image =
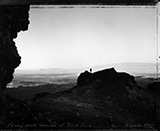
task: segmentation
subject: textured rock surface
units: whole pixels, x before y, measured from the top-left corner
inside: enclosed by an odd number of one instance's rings
[[[0,107],[1,105],[0,111],[0,115],[2,115],[4,111],[4,98],[3,93],[7,85],[7,84],[11,82],[13,78],[14,69],[19,66],[20,62],[21,62],[21,58],[18,53],[17,49],[13,40],[13,39],[17,37],[17,33],[21,31],[24,31],[28,29],[29,19],[28,21],[29,15],[29,6],[17,6],[19,7],[13,6],[0,6]]]
[[[21,58],[18,53],[17,49],[13,40],[13,39],[17,37],[17,33],[21,31],[24,31],[28,29],[29,19],[28,21],[29,15],[29,6],[18,6],[20,7],[12,6],[1,6],[0,9],[0,93],[2,93],[6,87],[6,86],[13,78],[14,69],[18,66],[19,66]]]
[[[65,114],[62,116],[65,116],[67,111],[70,116],[74,116],[78,119],[83,119],[83,123],[90,123],[92,127],[109,128],[158,128],[160,120],[159,114],[159,98],[153,95],[147,90],[139,90],[138,86],[133,76],[126,73],[117,72],[114,68],[110,68],[112,69],[107,69],[99,71],[94,73],[90,73],[87,71],[81,73],[77,80],[77,85],[71,89],[66,91],[61,92],[54,94],[48,94],[35,101],[42,107],[49,108],[52,110],[61,111],[60,115],[61,114]],[[76,111],[79,113],[74,113]]]
[[[158,97],[147,90],[139,90],[139,89],[135,80],[134,77],[126,73],[119,73],[114,68],[102,70],[94,73],[90,73],[86,71],[83,73],[81,73],[77,80],[77,85],[70,89],[54,93],[45,92],[37,94],[33,100],[27,101],[20,101],[9,96],[6,96],[5,103],[6,109],[5,113],[5,117],[1,117],[0,126],[2,125],[5,128],[39,128],[44,128],[48,127],[53,128],[109,128],[117,129],[121,128],[130,129],[152,129],[159,128],[160,117],[159,106],[159,97]]]

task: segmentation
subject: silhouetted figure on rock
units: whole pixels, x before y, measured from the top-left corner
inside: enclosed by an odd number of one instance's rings
[[[90,68],[90,73],[92,73],[92,68]]]

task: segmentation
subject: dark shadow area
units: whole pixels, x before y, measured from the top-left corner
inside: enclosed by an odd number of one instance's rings
[[[86,71],[80,74],[77,80],[77,85],[67,90],[58,91],[54,93],[44,91],[44,92],[36,94],[34,98],[23,101],[21,101],[8,95],[5,95],[5,121],[1,121],[1,126],[6,129],[7,128],[12,128],[32,129],[34,128],[39,129],[43,128],[54,129],[78,129],[82,128],[93,129],[155,129],[159,128],[159,101],[159,95],[154,93],[150,89],[139,86],[135,80],[134,76],[124,72],[125,73],[118,72],[113,68],[109,68],[111,69],[107,69],[92,73]],[[150,80],[148,83],[152,83]]]

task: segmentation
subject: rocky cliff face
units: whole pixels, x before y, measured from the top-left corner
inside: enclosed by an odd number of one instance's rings
[[[113,68],[99,71],[94,73],[90,73],[87,71],[81,73],[77,80],[77,85],[70,89],[62,91],[55,93],[45,92],[37,94],[33,100],[27,101],[20,101],[9,96],[6,96],[5,105],[6,106],[5,117],[1,117],[0,118],[0,129],[1,125],[5,128],[16,128],[18,124],[21,129],[30,127],[33,128],[38,128],[38,129],[46,127],[57,128],[98,128],[117,129],[121,128],[126,129],[159,129],[160,114],[159,107],[159,97],[153,93],[148,89],[140,90],[133,76],[127,73],[118,72]],[[3,119],[5,118],[5,122]]]
[[[67,115],[70,114],[70,118],[74,116],[74,118],[83,120],[82,123],[90,123],[92,127],[109,128],[135,128],[139,129],[146,128],[159,128],[159,123],[160,119],[159,114],[160,114],[159,109],[159,97],[153,95],[147,90],[141,90],[135,80],[134,76],[127,73],[122,72],[118,72],[113,68],[109,68],[111,69],[107,69],[92,73],[86,71],[80,74],[77,80],[77,85],[74,87],[66,91],[55,93],[57,94],[46,94],[45,96],[37,98],[36,101],[42,107],[50,108],[57,111],[61,110],[61,114],[66,115],[66,111],[69,112]],[[55,102],[51,104],[51,100]],[[51,107],[52,104],[55,105]]]
[[[17,33],[21,31],[24,31],[28,29],[29,19],[28,21],[29,15],[29,6],[18,6],[20,7],[12,6],[1,6],[0,9],[0,94],[2,94],[2,93],[6,87],[7,84],[12,81],[13,77],[14,69],[19,66],[21,58],[18,53],[17,49],[13,40],[13,39],[17,37]]]
[[[114,68],[110,68],[112,69],[107,69],[99,71],[94,73],[90,73],[86,70],[85,72],[80,74],[77,81],[77,85],[73,89],[68,92],[66,92],[66,96],[65,97],[69,99],[74,100],[81,102],[94,103],[94,105],[100,106],[101,107],[105,110],[106,114],[109,114],[110,121],[115,124],[122,125],[120,126],[126,127],[129,125],[144,125],[147,123],[149,123],[157,126],[158,124],[159,119],[158,114],[158,105],[157,99],[153,97],[145,91],[143,91],[139,90],[138,86],[133,76],[126,73],[117,72]]]
[[[14,69],[19,66],[20,62],[21,62],[21,58],[18,53],[17,49],[13,40],[13,39],[17,37],[17,33],[21,31],[24,31],[28,29],[29,19],[28,21],[29,15],[29,6],[17,6],[19,7],[13,6],[0,6],[0,104],[1,108],[0,111],[0,115],[2,115],[4,111],[4,98],[3,93],[7,85],[7,84],[11,82],[13,78]]]

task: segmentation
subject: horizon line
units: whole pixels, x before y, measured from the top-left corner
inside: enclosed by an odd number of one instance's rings
[[[14,70],[45,70],[49,69],[54,70],[78,70],[86,68],[93,68],[101,66],[109,66],[115,64],[115,65],[118,64],[152,64],[156,65],[158,63],[154,62],[123,62],[119,63],[112,63],[99,65],[95,65],[90,67],[89,66],[83,67],[72,67],[66,68],[58,67],[54,67],[42,68],[44,67],[40,68],[20,68],[18,67]]]

